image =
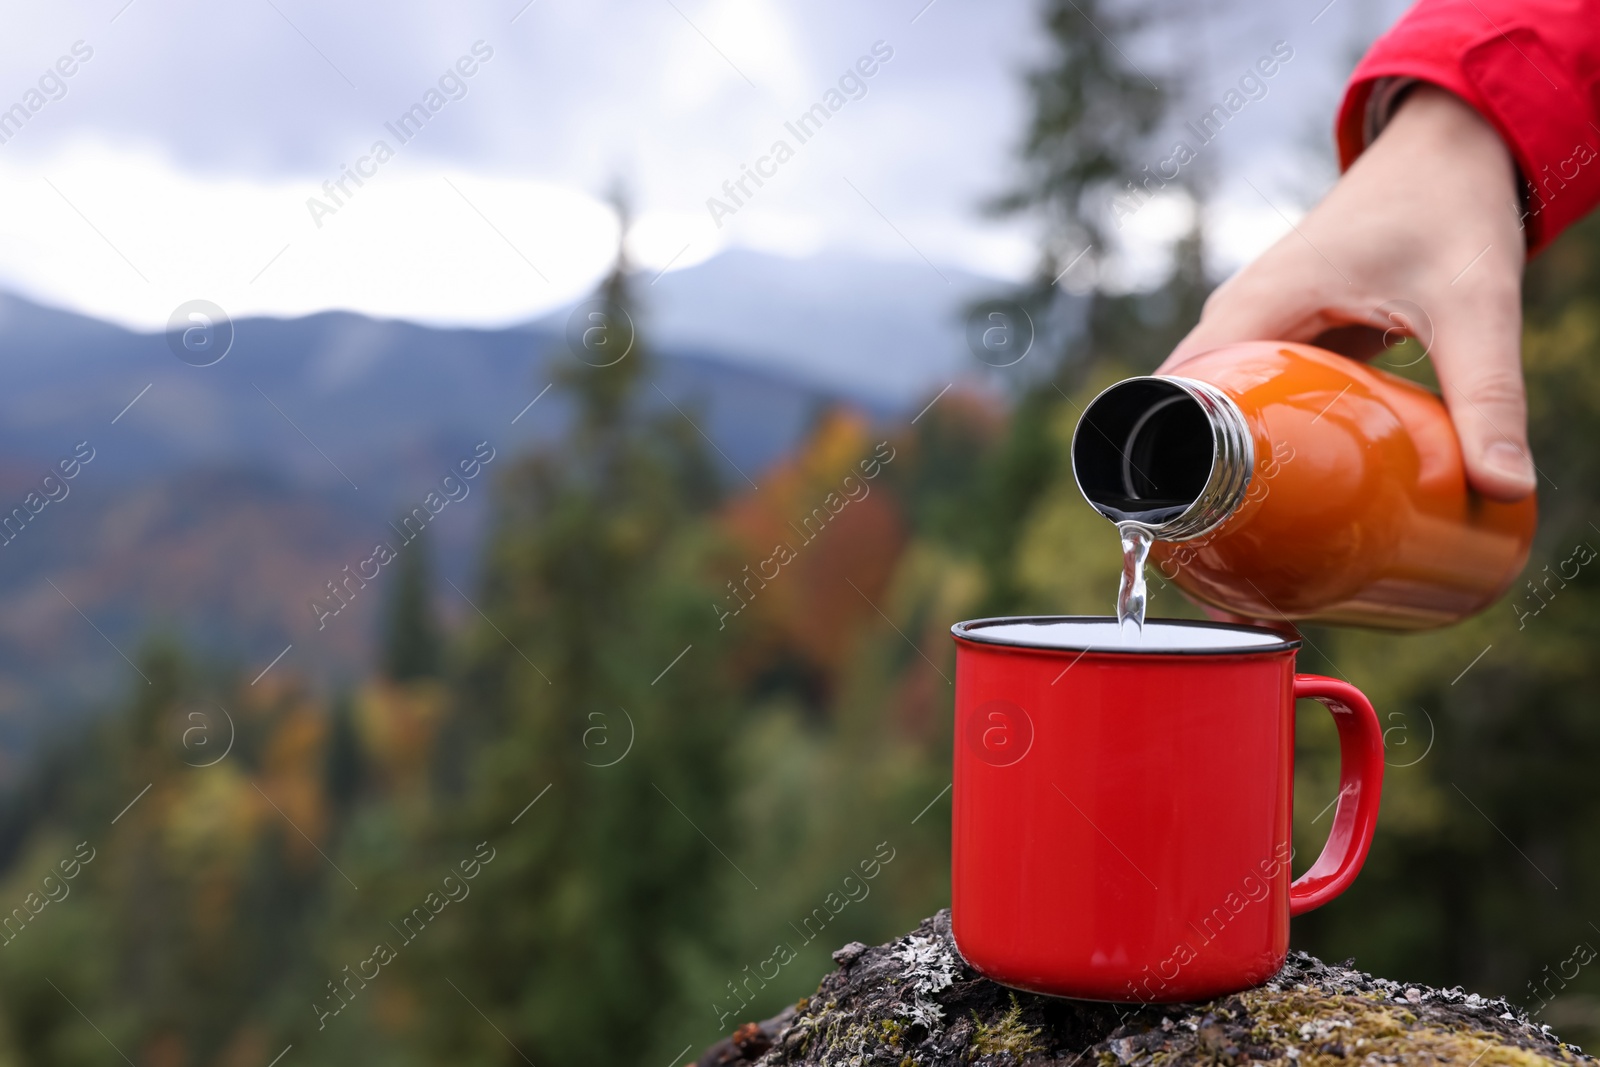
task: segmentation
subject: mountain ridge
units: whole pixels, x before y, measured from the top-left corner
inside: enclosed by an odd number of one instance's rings
[[[148,635],[163,632],[254,673],[292,642],[297,608],[483,440],[509,459],[559,439],[573,412],[555,373],[568,354],[560,315],[501,329],[437,327],[334,310],[299,318],[250,317],[232,322],[232,348],[213,366],[195,367],[175,356],[164,333],[144,333],[0,292],[0,344],[14,356],[0,364],[0,509],[19,506],[75,447],[93,449],[95,458],[0,551],[0,596],[19,611],[0,630],[0,750],[19,751],[69,711],[108,706],[140,679],[129,662]],[[726,486],[740,488],[790,451],[824,410],[843,404],[878,422],[906,414],[957,376],[962,353],[946,350],[923,374],[929,389],[904,373],[924,342],[908,344],[891,367],[899,392],[850,387],[849,367],[867,364],[899,320],[909,337],[933,337],[945,286],[929,271],[915,308],[872,293],[857,280],[856,308],[806,305],[799,314],[838,334],[857,330],[855,348],[808,340],[791,328],[773,352],[735,351],[741,329],[766,322],[752,295],[796,264],[734,256],[695,283],[744,308],[745,322],[697,332],[689,306],[700,302],[704,321],[717,319],[715,303],[673,292],[700,266],[637,285],[647,295],[641,333],[654,359],[652,385],[639,398],[647,409],[687,418],[713,447],[707,455]],[[446,582],[470,591],[489,513],[486,483],[429,528],[441,606],[468,611]],[[301,641],[289,665],[327,679],[354,676],[368,664],[381,596],[372,596],[313,645]],[[793,305],[797,293],[779,288],[763,296],[766,307]],[[917,283],[914,273],[895,265],[890,290]],[[729,271],[752,275],[737,288],[718,290]],[[805,351],[825,348],[829,358],[804,367]],[[859,330],[863,305],[876,324]]]

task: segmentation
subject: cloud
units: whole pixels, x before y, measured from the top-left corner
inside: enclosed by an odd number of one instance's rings
[[[0,219],[0,282],[41,299],[139,326],[160,326],[177,303],[202,296],[230,310],[287,315],[333,307],[439,322],[498,324],[532,316],[575,298],[605,269],[617,222],[596,196],[623,177],[640,220],[629,248],[646,269],[685,268],[733,245],[799,256],[825,249],[920,264],[923,259],[1016,278],[1033,263],[1028,224],[982,218],[977,205],[1008,186],[1027,111],[1019,75],[1041,47],[1032,0],[977,4],[827,0],[801,5],[768,0],[479,0],[326,6],[304,0],[93,0],[87,5],[23,5],[0,40],[0,100],[18,100],[78,40],[94,55],[0,152],[0,188],[10,200]],[[879,39],[893,46],[896,58],[722,232],[706,221],[706,198],[752,161]],[[479,40],[495,55],[372,179],[315,228],[305,201],[339,178]],[[1224,149],[1244,159],[1304,121],[1304,99],[1331,111],[1338,76],[1312,77],[1311,55],[1295,75]],[[1214,57],[1201,66],[1227,72],[1281,31],[1264,9],[1210,20]],[[1320,72],[1345,68],[1336,7],[1306,50],[1321,49]]]
[[[587,194],[548,182],[464,172],[397,158],[317,228],[305,204],[325,194],[318,184],[297,178],[223,179],[193,174],[152,152],[117,151],[91,141],[48,158],[19,164],[0,158],[0,192],[9,208],[0,218],[0,283],[34,298],[142,328],[161,328],[176,305],[193,298],[213,300],[235,316],[258,313],[292,315],[339,307],[432,323],[504,324],[521,321],[580,297],[606,269],[617,235],[617,220],[609,207]]]

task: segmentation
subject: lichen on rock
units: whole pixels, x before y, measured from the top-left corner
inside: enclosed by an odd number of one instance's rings
[[[899,948],[898,957],[905,967],[900,979],[909,991],[910,1000],[905,1013],[911,1023],[932,1030],[943,1022],[943,1008],[932,998],[932,994],[942,992],[952,984],[962,963],[954,949],[954,941],[944,941],[935,937],[924,937],[913,934],[904,939]]]
[[[951,936],[948,911],[942,911],[905,936],[878,948],[851,943],[834,955],[841,967],[824,978],[816,994],[767,1022],[750,1023],[700,1056],[699,1067],[870,1067],[1187,1067],[1242,1067],[1247,1063],[1289,1067],[1384,1067],[1395,1064],[1465,1067],[1526,1067],[1593,1062],[1503,999],[1390,981],[1293,952],[1283,970],[1260,987],[1202,1004],[1137,1006],[1075,1001],[1010,990],[984,978],[964,963]]]

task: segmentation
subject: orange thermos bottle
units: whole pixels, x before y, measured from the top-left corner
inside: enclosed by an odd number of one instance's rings
[[[1201,602],[1246,618],[1418,629],[1453,623],[1487,607],[1511,584],[1526,562],[1537,521],[1534,497],[1514,503],[1491,501],[1469,489],[1453,425],[1441,400],[1425,388],[1306,343],[1249,342],[1202,353],[1180,364],[1175,375],[1127,379],[1105,390],[1084,410],[1072,442],[1072,464],[1079,487],[1093,507],[1114,522],[1142,529],[1154,539],[1149,558],[1161,575]]]

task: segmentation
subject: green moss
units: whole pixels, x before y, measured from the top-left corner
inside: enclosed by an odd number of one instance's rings
[[[998,1020],[990,1025],[977,1021],[970,1047],[969,1057],[975,1059],[980,1056],[998,1054],[1009,1054],[1018,1064],[1026,1054],[1045,1051],[1045,1047],[1039,1040],[1040,1029],[1025,1026],[1021,1021],[1021,1009],[1014,993],[1011,997],[1011,1008]]]
[[[1502,1043],[1503,1039],[1486,1032],[1451,1032],[1420,1024],[1414,1012],[1380,1002],[1376,997],[1333,995],[1297,992],[1243,995],[1255,1023],[1251,1038],[1281,1051],[1293,1046],[1299,1050],[1298,1067],[1349,1067],[1351,1062],[1435,1063],[1460,1067],[1545,1067],[1562,1061]]]

